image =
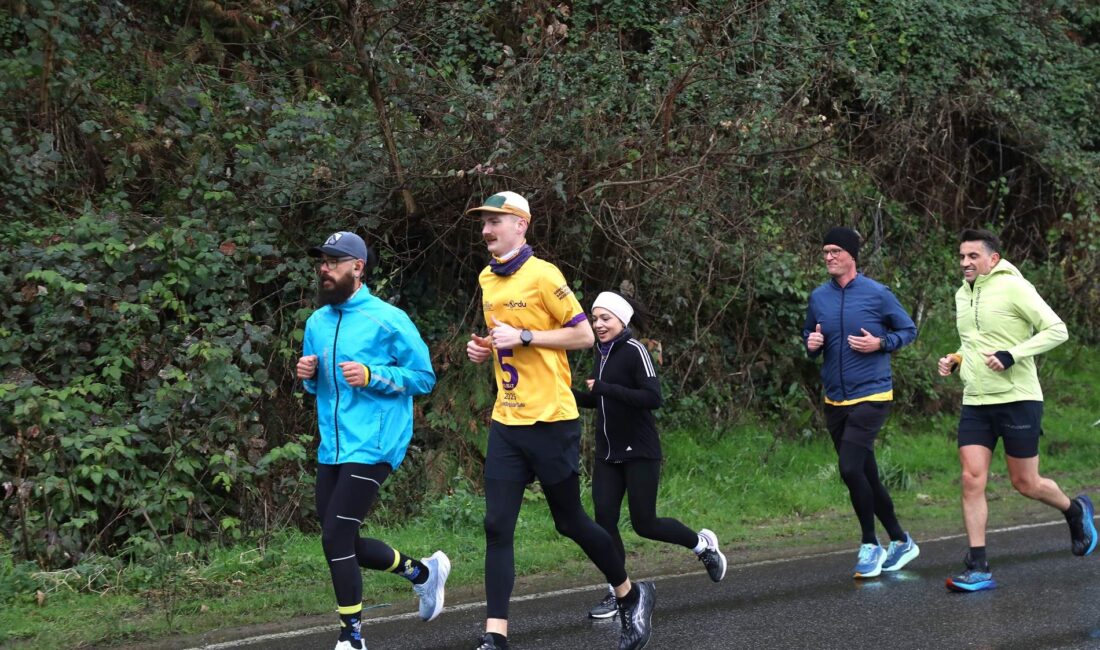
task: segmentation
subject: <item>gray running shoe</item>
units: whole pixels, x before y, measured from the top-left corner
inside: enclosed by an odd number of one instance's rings
[[[588,617],[595,619],[607,619],[613,617],[617,612],[617,601],[613,591],[609,586],[608,590],[599,604],[588,611]]]
[[[419,607],[420,618],[425,621],[434,620],[442,611],[444,607],[445,584],[451,568],[449,558],[441,551],[437,551],[427,558],[423,558],[421,562],[428,568],[429,574],[427,581],[422,584],[414,584],[413,588],[420,600]]]

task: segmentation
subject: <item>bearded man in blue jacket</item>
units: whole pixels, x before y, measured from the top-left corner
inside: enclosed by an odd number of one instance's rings
[[[919,547],[899,524],[890,495],[881,481],[874,453],[874,443],[889,414],[893,399],[890,354],[915,340],[917,333],[915,324],[888,288],[857,271],[860,240],[858,233],[850,228],[836,227],[824,236],[822,251],[830,280],[811,292],[802,337],[810,358],[824,357],[820,373],[824,388],[826,424],[838,454],[840,475],[848,488],[852,504],[860,524],[862,537],[854,577],[858,579],[876,577],[883,571],[898,571],[919,554]],[[880,547],[875,531],[875,517],[883,524],[891,540],[888,548]]]
[[[359,650],[365,647],[361,637],[362,583],[360,567],[394,573],[408,579],[420,600],[420,617],[426,621],[436,618],[444,607],[444,587],[451,565],[442,550],[420,560],[408,557],[379,540],[359,537],[359,529],[383,482],[401,464],[412,436],[412,397],[431,392],[436,380],[426,344],[405,312],[372,295],[363,282],[371,256],[363,239],[351,232],[336,232],[309,253],[319,260],[319,300],[322,306],[307,319],[303,355],[297,363],[297,375],[316,400],[320,435],[315,500],[322,527],[322,546],[329,565],[342,627],[335,650]]]

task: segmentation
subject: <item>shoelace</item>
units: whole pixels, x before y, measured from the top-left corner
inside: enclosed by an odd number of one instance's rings
[[[700,553],[699,558],[705,567],[709,568],[718,564],[717,558],[717,554],[713,553],[709,550]]]

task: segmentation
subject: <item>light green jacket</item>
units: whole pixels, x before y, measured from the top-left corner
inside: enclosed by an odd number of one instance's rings
[[[965,281],[956,293],[957,328],[961,339],[961,377],[964,384],[963,405],[986,405],[1028,400],[1043,401],[1034,357],[1055,347],[1068,339],[1066,325],[1015,267],[1002,258],[987,275],[978,276],[973,285]],[[1005,371],[995,372],[986,366],[983,353],[1008,351],[1016,362]]]

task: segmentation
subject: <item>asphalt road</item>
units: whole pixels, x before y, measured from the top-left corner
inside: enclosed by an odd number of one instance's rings
[[[679,576],[656,576],[657,608],[654,617],[654,635],[646,650],[681,648],[704,650],[811,648],[818,649],[918,649],[971,648],[983,650],[1100,649],[1100,551],[1087,558],[1072,557],[1064,522],[994,531],[987,542],[998,589],[970,594],[949,593],[944,587],[944,577],[959,571],[966,541],[959,537],[919,541],[923,553],[903,571],[859,582],[850,578],[855,551],[740,564],[734,556],[725,580],[716,585],[700,572]],[[510,647],[521,649],[617,648],[618,621],[590,621],[583,615],[601,596],[600,586],[533,595],[511,605]],[[470,650],[483,628],[484,603],[456,603],[431,623],[422,623],[414,613],[393,615],[380,609],[364,622],[364,636],[370,649]],[[335,626],[200,646],[209,650],[262,647],[266,650],[330,650],[335,643]]]

